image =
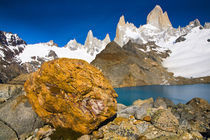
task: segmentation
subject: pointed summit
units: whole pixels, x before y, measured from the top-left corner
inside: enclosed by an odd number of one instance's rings
[[[122,26],[126,24],[125,23],[124,15],[122,15],[119,20],[118,25]]]
[[[93,36],[92,30],[89,30],[89,31],[86,38],[85,45],[86,46],[87,46],[91,45],[94,37]]]
[[[108,44],[111,40],[110,39],[109,34],[107,32],[105,39],[103,41]]]
[[[52,40],[51,40],[45,44],[49,45],[47,46],[57,46],[58,48],[58,45]]]
[[[167,12],[164,12],[164,14],[162,8],[158,5],[156,5],[154,9],[151,11],[147,17],[147,24],[150,24],[160,29],[169,29],[167,28],[172,27],[170,20],[169,20]]]
[[[88,34],[87,35],[87,39],[88,37],[92,38],[93,36],[92,30],[89,30]]]

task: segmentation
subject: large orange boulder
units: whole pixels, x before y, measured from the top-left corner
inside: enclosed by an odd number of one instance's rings
[[[25,83],[24,87],[26,92],[27,92],[27,96],[35,111],[41,118],[47,122],[51,123],[55,127],[71,128],[75,131],[85,134],[89,133],[96,128],[100,123],[113,116],[116,112],[117,104],[116,99],[117,95],[111,85],[108,81],[103,75],[101,71],[96,68],[88,63],[82,60],[62,58],[47,62],[42,65],[40,69],[33,73]]]

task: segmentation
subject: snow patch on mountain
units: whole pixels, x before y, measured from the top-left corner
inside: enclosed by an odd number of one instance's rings
[[[17,57],[22,63],[34,61],[37,61],[37,59],[41,58],[45,60],[46,61],[52,60],[53,58],[48,56],[50,52],[51,51],[55,52],[55,53],[59,58],[63,57],[68,58],[72,58],[85,60],[90,63],[91,61],[95,59],[95,56],[103,50],[110,41],[109,35],[107,34],[104,40],[100,40],[93,36],[93,35],[92,31],[89,31],[87,37],[86,42],[85,40],[85,45],[83,45],[77,42],[76,39],[72,40],[69,41],[66,46],[62,47],[58,47],[53,41],[50,41],[46,43],[31,44],[26,46],[23,52],[18,56]]]
[[[199,27],[197,27],[193,29],[185,36],[186,40],[181,42],[173,43],[174,42],[169,42],[165,44],[157,44],[170,49],[172,53],[171,52],[170,57],[166,58],[163,62],[163,66],[164,66],[169,69],[168,70],[168,71],[173,72],[175,76],[181,76],[189,78],[193,77],[194,78],[199,77],[210,76],[210,42],[206,41],[210,38],[210,29],[199,29]]]

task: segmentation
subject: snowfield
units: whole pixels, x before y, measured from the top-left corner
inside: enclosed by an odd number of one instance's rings
[[[163,43],[157,44],[163,47],[165,47],[171,50],[173,52],[169,55],[171,56],[167,58],[163,61],[163,66],[167,68],[169,72],[173,72],[175,76],[180,76],[188,78],[194,78],[199,77],[210,76],[210,42],[206,41],[210,38],[210,29],[204,29],[200,30],[199,27],[197,27],[192,29],[190,33],[189,33],[185,36],[186,40],[182,42],[175,43],[173,42]]]
[[[41,43],[37,44],[27,45],[24,50],[18,57],[19,61],[20,59],[22,63],[29,62],[33,60],[31,57],[36,56],[42,57],[47,59],[49,57],[47,57],[50,51],[51,50],[55,52],[59,58],[65,57],[66,58],[73,58],[85,60],[90,63],[93,59],[94,61],[95,56],[93,56],[88,53],[87,54],[87,49],[83,48],[75,50],[70,50],[69,48],[65,47],[50,46],[44,43]]]

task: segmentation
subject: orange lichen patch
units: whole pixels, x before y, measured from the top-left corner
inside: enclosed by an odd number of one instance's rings
[[[103,121],[112,116],[116,113],[116,99],[117,95],[111,85],[108,81],[98,69],[86,62],[82,60],[62,58],[47,62],[42,65],[40,69],[33,73],[26,82],[24,86],[28,98],[34,109],[39,116],[44,120],[51,123],[56,127],[70,128],[81,133],[86,134],[90,133],[93,130]]]
[[[150,122],[151,121],[151,117],[150,116],[146,116],[142,119],[145,121]]]
[[[135,120],[133,124],[135,125],[143,123],[145,121],[140,120],[136,120],[136,122]]]
[[[118,117],[114,119],[116,120],[113,121],[114,124],[119,125],[123,122],[129,122],[129,119],[128,118]]]

